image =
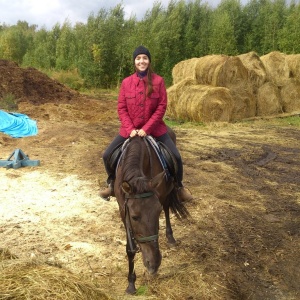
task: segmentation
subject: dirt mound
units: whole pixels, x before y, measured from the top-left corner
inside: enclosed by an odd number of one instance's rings
[[[34,68],[22,68],[16,63],[5,60],[0,60],[0,98],[3,98],[7,95],[13,95],[17,101],[26,101],[35,104],[43,104],[49,102],[61,103],[62,102],[68,102],[73,98],[80,95],[78,93],[68,88],[62,84],[48,77],[48,76]]]

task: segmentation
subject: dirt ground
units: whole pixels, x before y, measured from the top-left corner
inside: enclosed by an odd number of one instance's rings
[[[102,201],[98,196],[99,188],[104,187],[106,177],[100,155],[117,132],[119,124],[116,113],[116,99],[109,95],[93,98],[75,93],[43,76],[46,84],[41,84],[41,74],[35,70],[25,71],[31,75],[23,73],[15,66],[11,66],[12,81],[17,82],[20,95],[19,111],[37,120],[39,132],[38,136],[14,139],[0,132],[0,159],[5,161],[14,150],[19,148],[34,160],[40,160],[40,166],[15,169],[0,168],[0,248],[6,248],[20,259],[26,260],[37,259],[65,268],[100,285],[114,299],[197,299],[260,299],[293,300],[300,299],[300,156],[299,129],[291,126],[283,126],[272,120],[230,124],[213,124],[205,127],[186,125],[174,126],[184,165],[184,183],[196,198],[187,205],[192,218],[188,221],[182,221],[172,218],[174,234],[178,241],[178,247],[168,248],[164,237],[164,219],[162,215],[160,229],[160,244],[163,258],[159,273],[154,279],[145,274],[140,253],[136,256],[137,288],[147,287],[142,296],[123,296],[127,283],[127,265],[125,249],[125,232],[120,220],[117,203],[114,198],[109,202]],[[32,94],[24,94],[24,87],[29,81]]]

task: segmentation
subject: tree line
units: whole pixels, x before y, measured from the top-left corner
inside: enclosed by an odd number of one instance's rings
[[[236,55],[253,51],[259,55],[263,55],[272,51],[279,51],[289,54],[300,53],[300,6],[298,0],[292,0],[288,3],[284,0],[251,0],[243,6],[239,0],[222,0],[217,7],[213,8],[200,0],[188,1],[179,1],[171,0],[166,8],[159,2],[154,2],[153,7],[147,11],[141,20],[137,20],[136,16],[125,18],[124,8],[121,3],[110,9],[101,9],[96,13],[91,13],[85,23],[77,23],[73,25],[67,20],[62,24],[56,23],[50,31],[43,27],[39,30],[37,25],[31,25],[24,21],[18,21],[16,25],[0,24],[0,58],[14,61],[24,67],[28,66],[43,70],[76,70],[84,80],[86,87],[93,87],[110,88],[118,86],[123,78],[133,72],[133,65],[132,52],[137,46],[142,44],[150,49],[152,55],[153,67],[156,72],[164,77],[168,86],[172,83],[172,68],[180,61],[194,57],[199,57],[212,54]]]

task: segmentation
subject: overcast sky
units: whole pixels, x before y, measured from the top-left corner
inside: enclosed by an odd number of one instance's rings
[[[48,29],[51,29],[56,23],[63,24],[67,19],[73,25],[77,22],[81,22],[86,23],[88,17],[92,12],[96,15],[101,8],[109,9],[114,7],[118,4],[122,2],[126,16],[135,15],[139,20],[144,16],[147,10],[152,8],[154,1],[152,0],[85,0],[0,0],[0,24],[15,25],[19,21],[27,21],[31,25],[35,24],[40,28],[44,26]],[[207,2],[214,6],[220,0],[208,0],[203,2]],[[161,0],[160,2],[164,7],[168,7],[169,0]]]

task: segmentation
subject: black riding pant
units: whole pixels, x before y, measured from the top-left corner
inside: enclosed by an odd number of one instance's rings
[[[180,154],[176,146],[173,141],[170,137],[168,133],[167,133],[155,138],[155,139],[165,144],[173,154],[177,162],[178,167],[177,176],[177,182],[179,187],[183,186],[182,185],[183,175],[183,168],[182,159]],[[104,152],[103,155],[103,160],[106,171],[108,175],[107,183],[109,184],[114,178],[116,174],[111,174],[111,170],[108,166],[108,160],[111,154],[116,147],[125,141],[127,139],[119,135],[118,134]]]

